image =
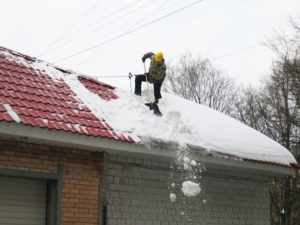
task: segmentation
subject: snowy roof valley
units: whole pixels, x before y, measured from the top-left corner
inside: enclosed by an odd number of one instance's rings
[[[77,73],[58,68],[37,59],[26,56],[4,48],[0,48],[0,121],[12,122],[55,130],[62,130],[83,135],[93,136],[137,144],[142,144],[151,148],[153,143],[160,141],[188,149],[200,151],[204,154],[209,154],[224,157],[232,157],[241,160],[253,160],[285,166],[296,165],[296,161],[290,152],[282,146],[264,135],[245,125],[240,122],[210,108],[206,107],[167,93],[163,93],[163,97],[159,104],[163,117],[157,117],[143,104],[148,101],[146,92],[142,92],[142,97],[121,89],[113,87]]]

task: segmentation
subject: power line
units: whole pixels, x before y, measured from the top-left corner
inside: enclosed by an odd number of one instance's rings
[[[133,13],[134,13],[144,7],[154,3],[154,2],[158,0],[152,0],[149,4],[149,1],[147,4],[143,5],[140,7],[123,15],[122,15],[116,19],[107,23],[101,25],[85,33],[80,35],[76,38],[69,41],[50,50],[48,53],[53,51],[58,48],[62,47],[71,43],[87,35],[92,33],[97,30],[117,21],[125,16],[127,16]],[[172,0],[166,0],[166,2],[165,2],[158,7],[152,12],[147,16],[146,16],[141,19],[139,19],[135,25],[131,26],[131,28],[127,29],[126,32],[131,30],[132,29],[138,24],[145,20],[146,18],[150,17],[153,13],[154,12],[156,13],[162,10],[166,10],[164,9],[166,8],[160,9]],[[93,54],[89,56],[83,60],[74,67],[76,67],[80,65],[86,61],[89,58],[99,53],[93,53]],[[115,32],[120,30],[119,28],[107,35],[105,36],[111,36],[109,35]],[[186,1],[184,0],[179,0],[181,1],[177,2],[173,5],[172,6],[176,5],[180,2]],[[135,4],[132,4],[128,6],[121,9],[125,9],[130,7]],[[99,39],[98,38],[88,43],[91,44],[91,42],[99,41]],[[87,44],[84,44],[78,47],[79,49]],[[113,13],[109,15],[113,15],[117,13]],[[119,10],[115,12],[118,12],[122,10]]]
[[[95,28],[90,31],[84,33],[68,41],[47,51],[47,50],[40,54],[40,56],[53,51],[56,49],[71,43],[98,29],[106,26],[116,21],[121,18],[119,18],[117,19],[109,22]],[[117,14],[135,5],[144,0],[138,0],[126,6],[110,14],[103,18],[80,30],[79,31],[85,30],[88,29],[94,25],[104,21],[108,19],[108,18]],[[62,40],[64,37],[71,29],[68,29],[61,37],[52,43],[50,47]],[[69,35],[68,35],[64,38],[66,39],[75,35],[71,34]],[[91,9],[95,7],[96,5],[91,8]],[[73,27],[72,25],[71,28]],[[99,3],[99,0],[98,1]]]
[[[246,51],[256,48],[266,43],[267,42],[263,42],[256,44],[248,47],[237,50],[223,55],[215,57],[211,59],[213,61],[217,60],[233,55]]]
[[[104,1],[102,0],[97,0],[97,2],[90,7],[81,17],[77,20],[67,29],[66,30],[60,37],[51,43],[45,48],[50,48],[58,42],[63,38],[64,38],[64,36],[72,30],[74,26],[75,26],[91,12],[101,1]],[[45,51],[41,53],[40,52],[39,57],[45,54],[48,51]]]
[[[135,24],[128,29],[127,28],[126,32],[131,30],[132,29],[137,25],[143,21],[147,18],[151,16],[154,13],[156,13],[162,10],[161,8],[167,4],[167,3],[171,1],[172,0],[166,0],[166,2],[164,2],[164,3],[160,5],[148,15],[144,17],[143,18],[138,20]],[[86,62],[89,58],[93,57],[98,54],[99,54],[99,51],[97,51],[90,55],[85,58],[77,64],[76,63],[75,68]],[[101,49],[100,50],[100,51],[104,49],[103,48]],[[93,43],[95,41],[94,39]],[[180,0],[182,1],[184,0]]]
[[[111,24],[117,21],[118,21],[124,17],[136,12],[137,11],[149,5],[149,4],[153,4],[155,1],[159,1],[157,0],[153,0],[145,4],[138,8],[130,11],[125,14],[124,14],[113,20],[96,27],[93,29],[84,33],[82,33],[76,37],[70,40],[68,40],[60,45],[56,46],[56,47],[51,49],[47,52],[45,53],[48,53],[52,52],[57,49],[63,47],[72,43],[96,31],[98,31],[102,28],[106,27],[106,26]],[[121,9],[127,9],[128,7],[134,5],[132,4],[128,6]],[[113,13],[109,15],[113,15],[117,13]],[[136,2],[135,3],[142,1],[140,0]],[[118,12],[122,11],[120,10],[116,11]]]
[[[143,25],[136,27],[138,28],[133,29],[130,31],[125,32],[112,38],[97,44],[88,48],[77,52],[69,56],[64,57],[54,62],[55,63],[60,62],[78,55],[91,50],[100,46],[104,45],[120,38],[124,36],[134,32],[152,24],[157,22],[161,20],[177,13],[193,6],[205,0],[199,0],[197,1],[192,3],[186,6],[172,12],[159,18],[149,22]]]
[[[167,1],[163,3],[160,5],[149,14],[146,16],[140,19],[132,26],[128,29],[126,30],[129,31],[142,22],[146,19],[150,17],[151,17],[154,12],[156,13],[162,10],[160,9],[170,1],[171,0],[167,0]],[[182,1],[184,0],[180,0]]]
[[[105,21],[106,19],[111,17],[131,7],[137,4],[138,3],[144,1],[142,0],[138,0],[120,9],[115,11],[110,14],[99,20],[98,20],[90,25],[88,26],[90,27],[101,22]]]
[[[242,48],[240,49],[227,54],[221,55],[222,56],[215,57],[211,59],[212,61],[217,60],[231,56],[242,52],[250,50],[254,48],[256,48],[265,44],[269,42],[266,41],[265,42],[261,42],[257,44],[249,46],[250,47]],[[124,76],[124,75],[122,76],[97,76],[100,77],[106,77],[104,78],[113,77],[127,77],[129,76]]]

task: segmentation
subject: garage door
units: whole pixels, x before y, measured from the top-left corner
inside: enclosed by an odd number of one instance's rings
[[[45,224],[46,216],[46,207],[47,185],[46,181],[35,180],[27,179],[13,178],[0,176],[0,225],[41,225]]]

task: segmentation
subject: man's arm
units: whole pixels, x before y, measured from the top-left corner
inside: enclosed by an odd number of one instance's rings
[[[147,58],[151,58],[154,54],[155,55],[153,52],[149,52],[145,54],[144,55],[142,58],[142,60],[144,63]]]

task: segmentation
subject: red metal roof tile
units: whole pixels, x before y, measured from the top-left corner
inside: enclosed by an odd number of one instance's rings
[[[132,143],[134,143],[135,142],[131,136],[128,136],[128,141]]]
[[[39,127],[46,128],[47,126],[47,124],[42,120],[44,119],[35,118],[37,119],[35,119],[37,124],[38,124]]]
[[[80,126],[79,129],[80,130],[79,133],[84,135],[88,135],[86,131],[85,127]]]
[[[6,112],[7,111],[5,107],[1,104],[0,105],[0,112]]]
[[[28,56],[0,47],[0,121],[15,122],[7,112],[3,104],[9,104],[14,111],[19,115],[22,124],[56,130],[62,130],[68,132],[78,133],[82,135],[90,135],[98,137],[108,138],[123,141],[133,142],[133,139],[128,138],[116,134],[113,129],[105,120],[105,118],[97,118],[88,107],[81,102],[69,86],[62,79],[58,80],[53,79],[51,74],[47,74],[47,71],[33,68],[32,63],[37,60]],[[78,79],[88,90],[96,94],[107,101],[118,97],[114,94],[114,87],[84,76],[79,75]],[[59,69],[58,71],[66,74],[69,72]]]
[[[22,115],[19,116],[19,117],[22,123],[24,123],[26,125],[32,125],[32,123],[30,119],[26,116]]]
[[[14,119],[6,112],[1,112],[0,115],[0,121],[13,122],[14,122]]]

